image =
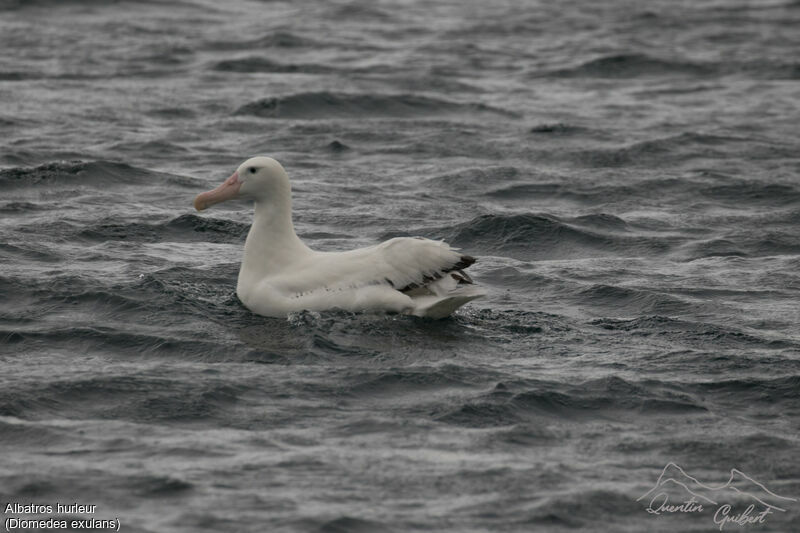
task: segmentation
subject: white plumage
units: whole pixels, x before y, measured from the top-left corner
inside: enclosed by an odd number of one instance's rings
[[[272,158],[256,157],[244,162],[234,174],[215,190],[200,194],[195,201],[195,208],[202,210],[216,203],[237,197],[252,198],[255,206],[254,220],[247,238],[237,286],[237,296],[253,312],[267,316],[282,317],[296,311],[320,311],[333,309],[403,313],[436,318],[446,317],[460,306],[484,294],[462,270],[476,261],[471,257],[463,255],[443,242],[420,238],[400,237],[369,247],[343,252],[320,252],[309,249],[296,235],[291,218],[291,191],[288,176],[282,166]]]

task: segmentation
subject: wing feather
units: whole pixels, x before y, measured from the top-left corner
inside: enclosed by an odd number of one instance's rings
[[[321,290],[347,290],[372,285],[385,285],[400,291],[410,290],[440,278],[448,272],[462,270],[475,262],[475,258],[461,253],[444,242],[416,237],[398,237],[370,247],[344,252],[318,252],[312,255],[305,264],[297,266],[281,285],[287,292],[294,293]]]

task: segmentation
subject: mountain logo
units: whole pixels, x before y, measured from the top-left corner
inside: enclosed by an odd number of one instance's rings
[[[789,505],[796,504],[798,499],[779,495],[738,469],[731,469],[729,479],[719,486],[708,485],[689,475],[677,464],[670,462],[665,466],[653,487],[637,499],[648,504],[645,510],[649,513],[657,515],[676,513],[703,513],[709,509],[715,509],[713,519],[721,531],[728,524],[744,525],[764,523],[769,515],[778,512],[785,512]]]

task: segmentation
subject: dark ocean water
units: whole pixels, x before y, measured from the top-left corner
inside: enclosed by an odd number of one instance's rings
[[[246,532],[719,531],[711,508],[701,513],[647,513],[643,496],[671,461],[705,484],[723,485],[734,467],[785,498],[800,496],[800,2],[770,0],[495,2],[212,2],[0,0],[0,502],[97,504],[96,519],[118,518],[126,532]],[[191,207],[195,194],[215,186],[251,155],[271,155],[283,163],[293,180],[297,231],[313,248],[342,251],[403,234],[442,238],[480,259],[470,272],[489,294],[444,321],[337,313],[299,314],[284,320],[255,317],[238,302],[233,289],[252,207],[230,203],[198,216]],[[799,531],[800,501],[782,500],[762,524],[724,526],[723,531]],[[751,500],[727,494],[740,512]]]

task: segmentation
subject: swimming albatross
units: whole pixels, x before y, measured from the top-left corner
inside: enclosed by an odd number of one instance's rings
[[[246,240],[237,286],[237,295],[246,307],[257,314],[274,317],[284,317],[292,312],[305,310],[318,311],[333,309],[398,313],[435,318],[446,317],[462,305],[485,294],[463,270],[475,262],[475,258],[460,253],[443,242],[417,237],[394,238],[374,246],[343,252],[316,252],[304,244],[296,234],[292,222],[290,182],[286,171],[276,160],[266,157],[254,157],[246,161],[216,189],[199,194],[193,202],[199,212],[214,204],[235,198],[252,199],[255,207],[254,219]]]

